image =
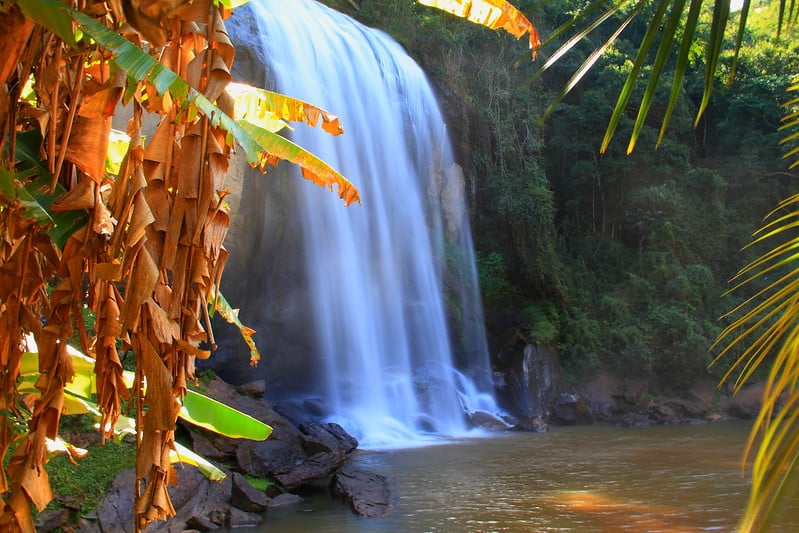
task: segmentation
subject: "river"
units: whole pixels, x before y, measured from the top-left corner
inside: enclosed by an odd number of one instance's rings
[[[235,530],[289,533],[344,532],[527,532],[546,531],[569,532],[653,532],[733,531],[745,501],[747,487],[740,470],[741,452],[749,427],[745,422],[720,422],[704,425],[662,426],[636,429],[596,426],[553,428],[548,433],[510,433],[465,439],[429,446],[405,449],[355,451],[352,461],[392,478],[398,501],[394,510],[386,519],[364,519],[354,516],[343,503],[330,499],[323,484],[306,491],[302,504],[269,510],[260,528]],[[770,531],[799,531],[799,503],[792,503],[780,512]]]

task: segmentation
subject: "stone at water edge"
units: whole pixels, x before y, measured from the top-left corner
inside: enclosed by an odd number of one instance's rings
[[[333,495],[340,497],[349,504],[351,508],[357,515],[367,518],[378,518],[386,516],[393,508],[395,503],[395,497],[389,481],[385,476],[357,468],[350,465],[346,465],[337,471],[330,482],[330,490]]]
[[[166,521],[159,521],[150,525],[146,531],[183,531],[190,522],[196,524],[210,522],[219,527],[239,528],[258,526],[263,520],[260,515],[239,509],[231,505],[232,480],[230,475],[221,481],[210,481],[195,467],[185,465],[178,468],[178,485],[167,487],[176,511],[176,516]],[[97,513],[98,523],[84,525],[77,530],[81,533],[88,533],[96,531],[127,533],[132,532],[133,518],[133,497],[132,490],[135,485],[135,471],[129,468],[118,475],[98,505]]]
[[[358,441],[348,433],[338,423],[331,423],[307,422],[299,425],[298,428],[302,434],[301,438],[305,452],[311,455],[321,452],[329,452],[342,451],[347,454],[358,447]]]
[[[289,490],[294,489],[309,481],[328,477],[339,468],[345,464],[347,457],[343,452],[337,451],[331,452],[323,452],[317,453],[307,458],[296,464],[285,465],[272,471],[272,475],[277,482],[283,487]]]
[[[270,499],[267,506],[271,509],[272,508],[286,506],[301,503],[305,500],[303,498],[297,495],[289,493],[284,493]]]
[[[548,431],[548,423],[541,417],[528,417],[519,421],[516,425],[511,428],[512,431],[524,431],[540,433]]]
[[[477,411],[470,415],[469,421],[472,426],[481,429],[489,431],[500,431],[510,429],[512,425],[493,414],[483,411]]]
[[[248,512],[261,513],[267,509],[268,505],[268,498],[264,492],[253,487],[241,474],[232,473],[231,504],[238,508]]]

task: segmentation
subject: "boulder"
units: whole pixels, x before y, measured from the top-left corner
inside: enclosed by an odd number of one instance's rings
[[[60,509],[46,510],[37,515],[35,521],[36,531],[40,533],[47,533],[61,528],[66,525],[70,518],[70,510],[65,508]]]
[[[556,423],[565,425],[586,424],[591,424],[594,420],[592,411],[588,404],[579,396],[573,393],[561,393],[558,397],[556,402],[553,408],[551,420]]]
[[[671,407],[661,402],[651,402],[651,403],[646,413],[653,422],[657,424],[675,424],[683,421]]]
[[[268,499],[265,493],[253,487],[241,474],[232,473],[231,504],[237,508],[248,512],[261,513],[267,509],[268,503]]]
[[[248,396],[255,398],[262,398],[266,391],[266,384],[264,379],[249,382],[239,385],[235,387],[236,391],[243,395]]]
[[[472,413],[469,419],[470,424],[474,427],[490,431],[500,431],[509,429],[511,425],[501,418],[485,411],[477,411]]]
[[[302,497],[294,494],[288,493],[283,493],[269,500],[268,505],[269,508],[281,507],[300,503],[304,501]]]
[[[394,495],[388,480],[385,476],[348,465],[337,471],[330,482],[330,490],[333,495],[342,498],[357,515],[369,518],[377,518],[385,516],[391,511],[394,505]]]
[[[188,527],[199,529],[199,524],[214,524],[220,527],[234,528],[260,525],[262,519],[259,515],[235,508],[231,502],[232,480],[230,475],[221,481],[210,481],[197,469],[191,466],[178,467],[178,485],[167,487],[177,514],[167,521],[156,522],[150,525],[146,531],[183,531]],[[97,514],[98,524],[101,531],[112,531],[122,533],[133,531],[133,492],[136,474],[132,468],[119,474],[98,505]],[[91,531],[91,529],[82,529],[80,531]]]
[[[503,366],[505,388],[503,392],[510,404],[509,408],[512,413],[522,419],[541,418],[548,421],[560,390],[562,371],[557,353],[545,346],[527,343],[520,352],[515,350],[512,356],[506,356]]]
[[[235,507],[231,507],[227,516],[225,524],[219,524],[228,529],[251,528],[257,527],[263,523],[263,517],[258,514],[242,510]]]
[[[288,419],[280,415],[266,400],[242,395],[232,386],[215,377],[206,386],[207,392],[216,399],[270,425],[274,430],[265,441],[253,441],[245,439],[233,439],[190,428],[194,443],[195,451],[204,455],[235,463],[235,470],[254,477],[273,477],[284,489],[293,489],[310,481],[328,477],[346,461],[346,454],[357,448],[357,441],[338,424],[313,421],[306,421],[297,427]]]
[[[350,435],[338,423],[329,423],[307,422],[299,425],[303,449],[310,455],[322,452],[333,452],[340,451],[344,453],[349,453],[357,447],[358,443],[356,439]]]
[[[309,481],[325,478],[331,475],[346,462],[346,456],[343,452],[337,451],[335,452],[320,452],[305,459],[298,463],[285,464],[273,470],[271,474],[279,484],[288,489],[292,489],[300,486]]]
[[[653,422],[647,415],[633,412],[623,414],[619,418],[617,424],[622,427],[627,427],[631,428],[652,426]]]
[[[762,404],[762,396],[765,386],[763,382],[756,382],[743,387],[738,393],[721,401],[718,406],[731,416],[738,418],[749,419],[755,418],[758,414]]]
[[[221,526],[210,519],[210,518],[203,516],[199,517],[193,517],[186,522],[186,526],[191,529],[186,530],[182,533],[186,533],[189,531],[213,531],[221,528]]]
[[[548,423],[541,417],[527,417],[520,420],[517,424],[510,428],[512,431],[524,431],[541,433],[548,431]]]

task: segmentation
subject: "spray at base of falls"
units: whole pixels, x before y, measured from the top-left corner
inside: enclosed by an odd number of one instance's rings
[[[266,63],[266,82],[277,91],[310,102],[339,116],[346,132],[337,138],[299,124],[290,138],[331,165],[359,187],[363,203],[345,208],[336,196],[300,178],[297,170],[284,164],[266,176],[267,184],[245,184],[240,209],[245,230],[236,232],[226,280],[234,277],[231,300],[242,306],[242,319],[260,332],[267,359],[276,359],[266,376],[268,386],[287,396],[293,393],[319,396],[338,422],[359,440],[362,447],[404,445],[433,435],[458,436],[470,431],[465,412],[476,406],[496,413],[470,234],[463,195],[463,176],[454,162],[444,120],[424,73],[397,43],[384,34],[313,1],[252,0],[243,16],[253,17],[229,31],[239,50],[248,48]],[[292,356],[280,349],[295,339],[307,343]],[[300,360],[292,378],[281,378],[281,370]],[[470,354],[455,370],[453,351]],[[294,234],[293,220],[301,221]],[[258,36],[241,28],[256,29]]]

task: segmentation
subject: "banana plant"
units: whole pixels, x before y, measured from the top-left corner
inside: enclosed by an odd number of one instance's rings
[[[264,441],[273,431],[269,425],[189,388],[181,403],[181,408],[178,416],[186,422],[227,437]],[[75,374],[74,379],[65,386],[63,413],[67,415],[90,414],[95,415],[99,430],[100,411],[95,399],[97,390],[96,375],[94,371],[95,360],[68,344],[67,348]],[[38,355],[33,337],[27,337],[28,350],[21,359],[19,393],[37,396],[41,393],[35,386],[40,376]],[[179,443],[175,443],[175,447],[169,454],[173,463],[185,463],[194,465],[211,480],[221,480],[227,475],[211,462]],[[112,430],[117,437],[127,434],[135,435],[135,419],[121,415]],[[56,437],[49,445],[51,451],[56,451],[79,457],[86,452]],[[130,387],[134,386],[135,378],[133,372],[125,371],[122,376]]]
[[[65,401],[73,409],[98,410],[104,437],[132,424],[121,414],[121,400],[132,400],[137,409],[147,408],[148,417],[137,415],[137,435],[145,451],[179,449],[174,440],[174,421],[179,416],[210,424],[204,416],[225,409],[187,389],[195,358],[211,355],[201,342],[213,342],[209,318],[214,309],[237,325],[251,348],[251,363],[259,360],[251,333],[217,291],[227,253],[221,245],[229,223],[223,180],[234,145],[243,152],[251,164],[262,169],[283,159],[300,165],[304,177],[336,192],[348,204],[360,201],[357,189],[329,165],[276,133],[281,122],[322,118],[322,130],[340,134],[341,128],[332,113],[273,94],[259,96],[283,107],[273,113],[267,106],[236,109],[236,96],[227,91],[234,52],[223,25],[224,15],[242,2],[165,0],[129,2],[34,0],[0,0],[0,47],[5,51],[0,63],[0,279],[0,356],[5,372],[0,380],[0,419],[14,410],[17,386],[26,357],[15,332],[32,332],[38,343],[38,368],[29,431],[0,475],[0,492],[8,493],[0,528],[33,532],[31,504],[42,510],[53,496],[43,466],[45,443],[54,440]],[[173,513],[166,488],[171,469],[169,456],[156,452],[137,458],[137,478],[148,486],[137,497],[135,530]],[[97,400],[69,392],[67,385],[86,388],[65,346],[76,330],[81,350],[92,353]],[[120,342],[134,351],[137,359],[132,390],[116,350]],[[109,126],[119,103],[132,110],[125,135],[114,134]],[[162,119],[154,133],[145,140],[141,124],[145,112]],[[96,316],[95,339],[89,340],[83,314],[84,305]],[[5,455],[13,436],[0,427],[0,452]],[[106,154],[117,149],[122,153],[109,166]],[[242,420],[229,412],[215,421]]]

